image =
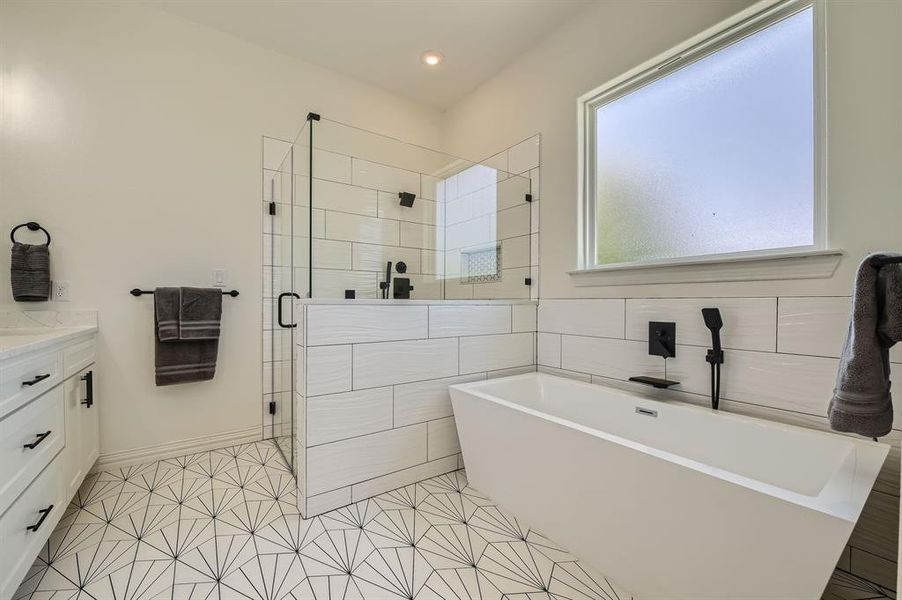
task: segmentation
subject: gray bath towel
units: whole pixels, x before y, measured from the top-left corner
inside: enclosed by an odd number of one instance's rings
[[[14,242],[11,251],[11,285],[14,301],[47,301],[51,293],[49,244],[34,245]]]
[[[198,307],[195,295],[183,291],[190,288],[157,288],[154,293],[155,307],[155,380],[157,386],[203,381],[214,379],[218,350],[218,326],[217,337],[199,339],[183,338],[179,335],[180,323],[179,315],[184,311],[183,301],[186,297],[189,301],[188,314]],[[211,302],[208,308],[218,317],[221,306]],[[221,291],[215,290],[219,297],[221,303]]]
[[[215,340],[219,338],[222,307],[222,291],[217,288],[200,288],[180,287],[179,340]]]
[[[892,431],[893,413],[890,385],[889,347],[902,340],[902,264],[890,264],[878,269],[871,265],[873,255],[867,257],[860,265],[856,276],[849,329],[841,357],[834,394],[827,413],[833,430],[856,433],[868,437],[880,437]],[[879,256],[896,256],[883,253]]]

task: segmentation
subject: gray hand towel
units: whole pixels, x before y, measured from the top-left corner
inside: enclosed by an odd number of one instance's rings
[[[11,251],[11,285],[14,301],[48,301],[51,293],[49,244],[33,245],[14,242]]]
[[[222,307],[222,291],[217,288],[200,288],[184,287],[179,289],[181,295],[179,317],[179,340],[215,340],[219,338]]]
[[[886,265],[879,269],[871,266],[872,254],[860,264],[856,276],[849,329],[841,357],[834,394],[828,409],[829,422],[834,430],[855,433],[869,437],[880,437],[892,431],[893,413],[890,385],[889,347],[902,339],[902,265],[894,264]]]
[[[182,339],[179,335],[179,317],[182,307],[183,290],[179,288],[157,288],[154,293],[155,309],[155,381],[157,386],[161,386],[209,380],[214,378],[218,351],[218,337],[209,339]]]

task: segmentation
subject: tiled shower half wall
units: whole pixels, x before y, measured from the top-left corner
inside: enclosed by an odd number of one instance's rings
[[[323,118],[309,119],[293,141],[263,137],[262,213],[263,217],[263,437],[275,439],[292,465],[292,397],[296,380],[296,307],[291,298],[381,300],[389,261],[393,286],[384,294],[391,300],[401,278],[410,280],[410,300],[536,300],[538,295],[538,259],[540,143],[539,135],[518,142],[477,163]],[[400,193],[414,195],[412,206],[401,205]]]

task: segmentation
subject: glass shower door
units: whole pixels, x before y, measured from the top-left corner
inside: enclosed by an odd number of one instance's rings
[[[309,144],[286,144],[285,154],[276,172],[272,175],[267,213],[270,235],[265,237],[264,255],[268,260],[264,284],[270,309],[264,324],[270,333],[268,337],[269,347],[263,350],[271,356],[265,376],[268,381],[269,400],[265,407],[269,414],[270,434],[290,468],[294,471],[296,465],[294,440],[295,424],[294,408],[295,404],[297,364],[297,312],[295,300],[307,296],[308,284],[306,274],[307,253],[309,246],[308,233],[302,224],[308,215],[309,195],[305,182],[309,164]],[[303,130],[298,139],[303,139]]]

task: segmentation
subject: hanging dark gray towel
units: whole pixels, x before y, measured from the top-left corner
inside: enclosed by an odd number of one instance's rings
[[[860,265],[856,276],[849,330],[841,356],[834,395],[827,410],[830,424],[834,430],[855,433],[868,437],[881,437],[892,431],[893,411],[890,389],[890,371],[889,348],[902,339],[902,264],[888,264],[879,269],[870,264],[873,256],[896,256],[885,254],[868,256]]]
[[[221,315],[221,289],[177,288],[156,288],[154,294],[155,312],[155,383],[159,386],[210,380],[214,378],[218,351],[219,319]],[[180,334],[181,316],[187,315],[191,320],[187,321],[186,337]],[[204,329],[191,327],[192,322],[204,324]],[[215,338],[210,335],[213,321],[215,321]],[[208,336],[200,338],[191,336],[199,332]]]
[[[50,297],[51,292],[50,269],[49,244],[31,245],[14,241],[11,252],[11,285],[14,301],[47,301]]]

